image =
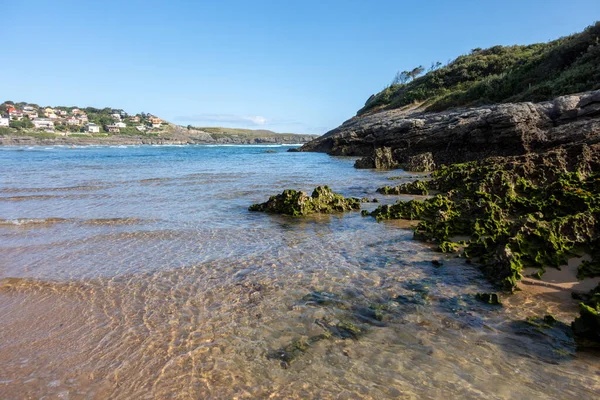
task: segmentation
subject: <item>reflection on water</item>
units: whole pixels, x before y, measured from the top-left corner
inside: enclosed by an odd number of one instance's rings
[[[246,207],[288,187],[308,190],[325,183],[346,195],[376,197],[374,189],[395,174],[353,170],[352,160],[331,158],[320,154],[285,153],[265,154],[261,147],[141,147],[126,148],[54,149],[39,151],[1,150],[0,155],[2,193],[21,197],[49,193],[50,198],[0,202],[0,398],[105,398],[441,398],[596,398],[600,390],[597,354],[577,352],[571,337],[517,322],[532,315],[549,313],[570,322],[576,308],[532,298],[524,292],[504,302],[509,306],[500,309],[473,301],[473,293],[491,290],[473,267],[450,258],[438,269],[430,261],[441,256],[412,238],[412,233],[399,223],[379,224],[356,213],[301,219],[247,213]],[[67,196],[55,196],[59,188],[72,188]]]

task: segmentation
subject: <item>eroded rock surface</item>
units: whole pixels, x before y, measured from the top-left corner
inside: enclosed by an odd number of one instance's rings
[[[512,103],[432,113],[418,112],[407,113],[401,110],[390,110],[351,119],[323,136],[304,145],[298,150],[324,152],[334,155],[364,156],[366,158],[357,162],[357,167],[368,168],[378,168],[377,159],[384,160],[381,164],[385,169],[395,164],[408,170],[419,171],[431,171],[438,165],[480,160],[493,156],[507,156],[522,155],[532,152],[542,152],[568,144],[592,144],[600,142],[600,90],[556,98],[552,101],[537,103]],[[391,160],[386,155],[391,152]]]

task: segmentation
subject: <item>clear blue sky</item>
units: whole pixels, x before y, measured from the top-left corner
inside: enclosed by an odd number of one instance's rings
[[[27,101],[45,105],[68,105],[122,108],[131,113],[150,112],[176,123],[184,125],[262,128],[283,132],[312,133],[321,134],[353,116],[369,96],[385,87],[398,71],[437,61],[445,62],[476,47],[531,43],[549,40],[580,31],[600,18],[600,0],[559,0],[379,1],[344,0],[296,1],[190,1],[41,1],[8,1],[2,8],[0,59],[0,100]]]

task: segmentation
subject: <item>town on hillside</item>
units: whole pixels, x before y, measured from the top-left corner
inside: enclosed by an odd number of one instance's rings
[[[121,109],[104,108],[100,109],[89,107],[84,108],[72,107],[41,107],[35,104],[21,103],[15,103],[11,101],[6,101],[0,105],[0,128],[14,128],[20,130],[38,130],[65,136],[76,134],[81,135],[126,133],[131,134],[149,133],[160,129],[163,123],[161,119],[151,114],[142,113],[131,116]]]

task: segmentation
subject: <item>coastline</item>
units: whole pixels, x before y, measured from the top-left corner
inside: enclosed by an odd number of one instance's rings
[[[180,137],[171,137],[123,136],[116,135],[105,137],[69,137],[41,138],[30,136],[0,136],[0,146],[61,146],[110,145],[192,145],[196,144],[201,145],[302,145],[310,140],[309,136],[300,135],[292,140],[285,138],[271,138],[267,137],[261,138],[244,139],[238,138],[222,138],[214,140],[199,139],[191,137],[184,138]]]

